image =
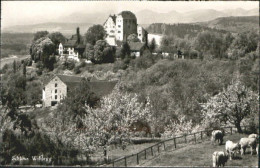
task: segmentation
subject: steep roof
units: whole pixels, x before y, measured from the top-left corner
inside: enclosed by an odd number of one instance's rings
[[[70,83],[81,82],[84,78],[85,77],[81,77],[69,75],[55,75],[61,79],[59,80],[62,80],[65,84]]]
[[[124,19],[136,19],[136,16],[130,11],[123,11],[121,12],[117,15],[121,15]]]
[[[117,82],[118,81],[91,81],[89,82],[90,90],[93,91],[98,97],[102,97],[111,93],[115,86]]]
[[[117,82],[118,81],[112,81],[98,80],[94,78],[87,82],[87,83],[89,86],[91,91],[95,93],[98,97],[102,97],[111,93],[115,86]],[[69,89],[73,89],[74,88],[84,79],[86,78],[82,77],[68,75],[56,75],[60,80],[66,84]]]
[[[65,42],[64,46],[67,47],[76,47],[74,48],[78,47],[76,48],[82,48],[82,45],[84,49],[85,47],[83,44],[84,39],[83,38],[80,34],[79,37],[79,43],[78,41],[78,37],[77,36],[79,35],[75,34],[73,35],[72,35],[70,39],[66,42]]]
[[[110,16],[116,25],[116,15],[111,15],[113,16]]]
[[[144,46],[145,48],[145,43],[137,42],[129,42],[130,50],[133,51],[140,51]]]

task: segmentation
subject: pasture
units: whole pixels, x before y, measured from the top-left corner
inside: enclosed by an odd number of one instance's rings
[[[146,161],[142,161],[139,165],[140,166],[149,166],[147,167],[154,166],[205,166],[207,167],[212,166],[212,155],[214,151],[224,151],[225,149],[225,145],[223,144],[219,146],[220,145],[212,145],[209,139],[209,138],[206,140],[200,141],[195,144],[194,143],[186,144],[181,144],[175,149],[174,147],[170,147],[165,151],[162,152],[158,155],[152,158],[148,158]],[[243,156],[237,155],[237,157],[232,160],[228,160],[226,166],[252,166],[257,167],[258,163],[258,157],[256,154],[252,156],[250,154],[250,150],[251,149],[247,148],[246,153],[247,154]],[[230,140],[234,142],[238,142],[242,137],[246,137],[249,135],[243,134],[236,134],[238,133],[231,135],[226,135],[224,138],[224,144],[226,140]]]

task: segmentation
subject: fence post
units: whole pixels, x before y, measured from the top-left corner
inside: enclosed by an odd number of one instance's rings
[[[165,142],[163,142],[164,148],[165,151]]]
[[[125,161],[125,167],[127,167],[127,162],[126,157],[124,157]]]
[[[153,150],[151,146],[151,153],[153,157]]]
[[[196,144],[196,133],[194,133],[194,138]]]
[[[174,145],[176,149],[176,138],[174,138]]]
[[[138,153],[137,154],[137,164],[139,164],[139,160]]]
[[[146,149],[145,152],[145,160],[147,158],[146,155]]]
[[[230,127],[231,134],[232,136],[232,127]]]
[[[185,139],[185,143],[187,143],[186,134],[184,135]]]
[[[201,141],[203,138],[203,132],[201,130]]]
[[[160,151],[159,150],[160,144],[158,144],[157,148],[158,146],[158,154]]]

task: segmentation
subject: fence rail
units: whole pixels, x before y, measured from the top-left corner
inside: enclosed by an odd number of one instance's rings
[[[163,140],[149,147],[142,150],[137,153],[129,155],[113,160],[112,163],[113,167],[125,166],[125,167],[129,166],[133,166],[132,164],[136,163],[137,165],[140,163],[141,159],[146,160],[150,156],[152,157],[158,154],[162,151],[165,151],[171,147],[175,149],[178,148],[179,144],[185,144],[191,142],[197,143],[198,141],[202,141],[204,138],[209,136],[208,133],[213,131],[213,129],[209,130],[207,130],[199,131],[194,133],[186,134],[179,136]],[[237,131],[236,127],[232,126],[228,126],[224,127],[221,127],[221,129],[224,129],[225,133],[233,135],[232,134]],[[240,127],[245,129],[249,126],[242,126]],[[118,165],[117,164],[117,163],[122,163]]]

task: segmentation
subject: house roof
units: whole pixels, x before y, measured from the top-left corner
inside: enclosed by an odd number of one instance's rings
[[[133,51],[140,51],[145,45],[145,43],[137,42],[129,42],[130,50]]]
[[[85,48],[84,44],[83,46],[83,41],[84,41],[82,36],[80,34],[79,38],[79,42],[78,44],[77,38],[77,34],[73,34],[75,35],[72,35],[70,39],[66,42],[64,44],[65,47],[70,47],[83,48],[81,47]]]
[[[98,97],[102,97],[109,94],[110,93],[111,93],[115,86],[117,82],[118,81],[91,81],[89,82],[90,90],[93,91]]]
[[[109,94],[110,93],[111,93],[117,82],[118,81],[110,81],[102,80],[98,80],[94,78],[92,78],[91,80],[86,83],[89,85],[91,91],[95,93],[98,97],[101,97]],[[56,75],[60,80],[66,84],[69,89],[72,89],[76,87],[83,79],[86,79],[83,77],[74,76],[68,75]]]
[[[85,77],[81,77],[69,75],[55,75],[60,78],[60,80],[64,82],[65,84],[70,83],[81,82],[84,78]]]
[[[117,15],[121,15],[124,19],[136,19],[136,16],[130,11],[123,11],[121,12]]]

